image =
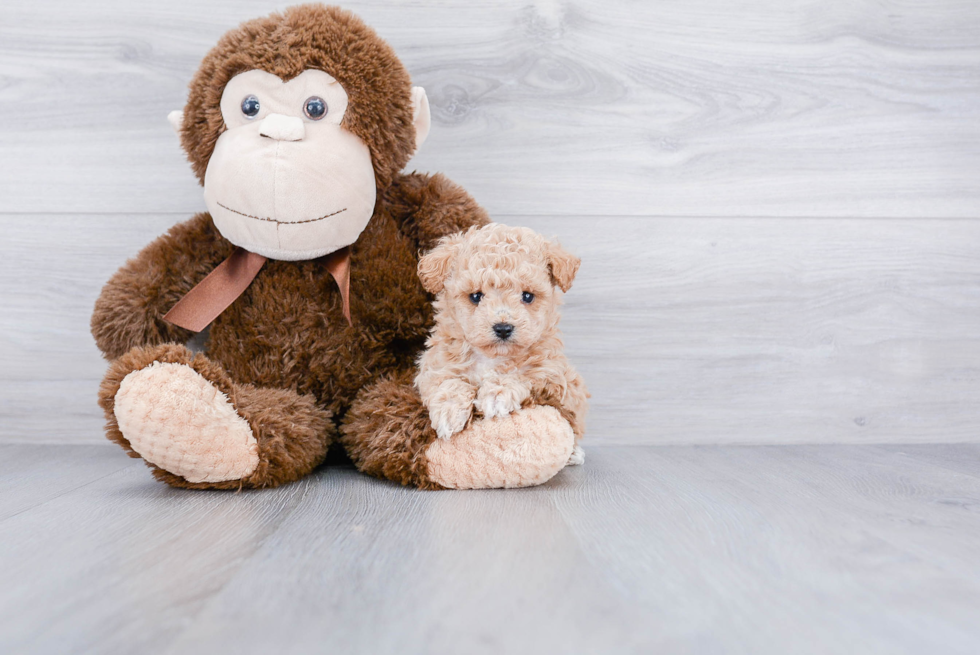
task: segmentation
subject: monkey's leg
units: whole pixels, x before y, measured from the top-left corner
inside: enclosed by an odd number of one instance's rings
[[[412,383],[414,371],[405,371],[378,381],[362,390],[344,418],[341,440],[358,469],[370,475],[425,489],[455,488],[459,489],[525,487],[545,483],[568,463],[574,444],[574,436],[569,422],[552,406],[525,407],[509,415],[488,420],[479,418],[449,440],[438,439],[430,423],[427,412]]]
[[[330,412],[317,406],[313,398],[290,390],[261,388],[233,382],[219,364],[180,345],[169,344],[143,348],[139,346],[112,362],[100,389],[99,402],[107,417],[107,436],[134,456],[145,459],[158,479],[178,487],[208,489],[272,487],[302,478],[322,462],[335,431]]]

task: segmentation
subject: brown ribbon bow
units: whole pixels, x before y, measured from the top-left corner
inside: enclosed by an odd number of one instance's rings
[[[238,298],[249,286],[267,260],[264,256],[247,251],[239,247],[172,307],[164,317],[167,322],[194,332],[200,332]],[[348,246],[327,256],[325,266],[339,287],[342,299],[344,316],[352,326],[349,302],[350,265],[350,251]]]

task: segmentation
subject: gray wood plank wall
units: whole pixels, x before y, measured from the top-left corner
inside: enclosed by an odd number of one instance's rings
[[[583,0],[571,2],[347,2],[393,44],[433,104],[433,134],[409,168],[444,172],[467,188],[502,222],[525,224],[556,236],[584,258],[580,279],[569,294],[565,321],[568,349],[595,393],[589,439],[596,443],[779,443],[976,441],[980,411],[980,3],[956,1],[625,2]],[[204,53],[228,27],[284,5],[247,1],[143,3],[127,0],[89,2],[4,0],[0,13],[0,442],[102,442],[95,392],[104,367],[87,331],[90,308],[104,280],[145,242],[203,207],[202,195],[164,117],[186,98],[186,85]]]

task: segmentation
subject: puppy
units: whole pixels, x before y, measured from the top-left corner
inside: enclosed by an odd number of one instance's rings
[[[530,229],[492,224],[440,239],[436,247],[421,258],[417,269],[424,289],[435,295],[435,325],[418,362],[419,372],[414,381],[437,435],[445,440],[464,429],[475,411],[487,419],[508,415],[526,405],[539,404],[555,406],[570,423],[577,442],[569,464],[583,464],[585,455],[578,443],[583,435],[588,394],[583,380],[566,359],[558,326],[562,292],[569,290],[581,261]]]

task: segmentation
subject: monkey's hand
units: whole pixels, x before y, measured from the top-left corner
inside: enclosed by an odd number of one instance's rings
[[[516,376],[502,376],[499,378],[486,380],[479,389],[475,402],[476,407],[486,418],[490,419],[500,416],[505,416],[521,408],[522,404],[530,395],[530,390],[527,384]]]
[[[460,379],[449,379],[443,381],[429,398],[423,398],[424,403],[428,409],[431,423],[439,438],[447,440],[453,435],[463,430],[471,417],[475,391],[472,386]]]
[[[199,214],[190,220],[172,227],[169,232],[153,241],[134,258],[127,262],[106,284],[96,302],[91,321],[91,329],[97,345],[108,359],[118,358],[133,348],[173,342],[181,343],[190,338],[192,332],[168,323],[162,319],[169,309],[231,253],[234,247],[219,235],[208,214]]]

